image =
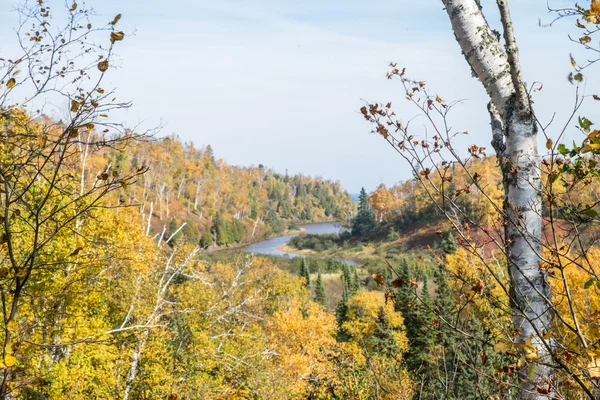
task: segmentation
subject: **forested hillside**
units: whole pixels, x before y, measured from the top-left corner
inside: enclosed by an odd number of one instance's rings
[[[167,239],[184,225],[178,235],[183,235],[191,243],[201,243],[203,248],[245,242],[276,233],[280,233],[297,223],[334,220],[347,221],[353,213],[352,201],[339,183],[301,175],[281,174],[260,165],[256,167],[233,166],[215,156],[211,147],[197,148],[191,143],[184,143],[176,137],[168,137],[160,140],[139,141],[133,144],[125,151],[106,151],[84,160],[84,176],[94,177],[109,165],[112,169],[126,173],[144,170],[137,183],[127,188],[123,195],[126,204],[140,206],[144,228]]]

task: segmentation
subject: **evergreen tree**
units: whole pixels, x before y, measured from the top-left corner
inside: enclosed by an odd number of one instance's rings
[[[355,267],[354,269],[354,274],[351,282],[350,283],[350,295],[352,295],[356,293],[360,290],[360,281],[358,275],[357,269]]]
[[[301,213],[301,219],[304,220],[308,220],[308,217],[306,209],[303,209]]]
[[[219,212],[215,219],[216,243],[220,246],[229,244],[231,241],[229,229],[228,225],[225,220]]]
[[[452,231],[450,231],[445,239],[443,240],[442,245],[442,249],[445,254],[454,254],[457,250],[457,246]]]
[[[353,294],[353,283],[352,276],[350,270],[350,268],[348,264],[344,262],[342,269],[343,289],[347,294],[348,299]]]
[[[313,217],[312,212],[312,207],[308,206],[306,209],[306,220],[311,221],[312,221]]]
[[[211,231],[211,227],[207,225],[204,230],[203,234],[200,241],[200,244],[202,248],[207,248],[213,245],[213,235]]]
[[[310,273],[308,264],[306,260],[306,258],[302,258],[301,265],[301,276],[305,278],[305,285],[310,291]]]
[[[280,212],[282,218],[288,219],[292,217],[290,201],[288,197],[286,196],[282,202],[280,203],[281,207],[281,211]]]
[[[322,281],[322,278],[321,273],[319,270],[316,283],[315,290],[315,301],[325,307],[327,306],[328,301],[324,285]]]
[[[425,279],[421,293],[421,299],[417,299],[415,288],[409,282],[413,277],[407,262],[403,260],[400,274],[405,284],[397,289],[395,306],[396,310],[402,313],[406,330],[406,335],[409,342],[409,349],[405,355],[405,359],[408,370],[421,380],[424,380],[422,387],[425,392],[418,394],[423,398],[432,398],[432,388],[434,384],[434,369],[432,363],[431,352],[435,343],[435,332],[433,326],[434,315],[432,311],[432,302],[428,286],[427,279]]]
[[[336,340],[339,342],[344,342],[349,340],[350,336],[348,332],[343,327],[343,323],[347,321],[348,319],[347,315],[348,311],[348,301],[349,297],[347,289],[344,287],[342,298],[336,307],[335,312],[338,328],[336,336]]]
[[[350,272],[348,264],[344,262],[342,269],[342,298],[336,307],[335,311],[338,328],[336,339],[341,342],[348,341],[350,337],[349,333],[342,326],[345,321],[347,321],[348,304],[347,304],[350,297],[350,286],[352,281]]]
[[[448,392],[446,397],[454,399],[461,399],[469,397],[473,392],[472,382],[477,381],[477,376],[476,372],[466,366],[461,360],[469,360],[469,355],[462,351],[461,347],[460,338],[456,336],[454,329],[450,324],[456,323],[457,321],[453,305],[452,293],[448,281],[448,275],[444,265],[440,265],[436,280],[437,288],[437,296],[435,300],[435,307],[439,322],[436,341],[440,346],[443,355],[439,369],[456,371],[455,374],[448,376],[448,382],[440,382],[438,390],[442,392],[444,388]],[[462,329],[473,329],[473,332],[481,331],[480,323],[475,318],[471,318]],[[477,359],[475,358],[470,365],[477,365]],[[480,351],[468,352],[477,356]],[[453,241],[451,234],[449,234],[449,239],[447,243]],[[472,343],[465,343],[467,346],[472,347]],[[452,254],[446,251],[445,246],[443,251],[447,254]],[[447,247],[452,250],[452,245]]]
[[[373,348],[375,352],[381,353],[387,356],[394,356],[399,352],[399,348],[396,342],[395,337],[389,323],[389,318],[383,306],[380,306],[378,311],[375,330],[371,339],[374,344]]]
[[[369,205],[368,196],[364,188],[362,188],[359,197],[359,201],[357,214],[353,221],[352,226],[351,232],[353,236],[364,238],[369,236],[373,231],[375,227],[375,217],[372,209],[370,203]]]
[[[234,219],[234,220],[231,226],[231,236],[232,241],[236,242],[240,242],[244,241],[246,232],[245,233],[245,228],[241,221],[238,219]]]
[[[172,218],[169,222],[167,232],[166,230],[163,240],[166,240],[165,241],[169,238],[177,231],[178,227],[178,226],[177,222],[175,218]],[[182,237],[181,232],[174,237],[173,237],[169,243],[169,246],[174,246],[178,239]]]

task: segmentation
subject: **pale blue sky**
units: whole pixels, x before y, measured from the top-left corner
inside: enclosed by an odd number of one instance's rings
[[[384,79],[390,60],[407,67],[409,76],[425,81],[445,99],[468,99],[453,113],[453,127],[471,132],[470,141],[490,148],[485,94],[462,58],[440,0],[215,0],[88,0],[102,22],[109,21],[118,12],[124,15],[119,28],[136,34],[119,43],[118,53],[123,59],[121,68],[108,75],[122,99],[131,99],[135,105],[125,118],[132,125],[140,121],[148,128],[162,120],[167,124],[161,134],[174,134],[200,145],[211,144],[218,156],[233,164],[248,165],[261,163],[282,172],[303,173],[338,180],[352,193],[364,186],[370,191],[380,183],[391,184],[411,177],[407,166],[379,137],[368,134],[370,127],[358,112],[364,101],[395,101],[402,106],[399,84]],[[567,33],[577,34],[572,21],[565,21],[552,28],[539,28],[538,19],[550,20],[543,0],[513,0],[513,13],[526,80],[543,81],[544,89],[535,99],[539,114],[547,118],[555,111],[565,118],[572,102],[573,88],[565,79],[570,70],[569,53],[579,54],[576,46],[568,41]],[[16,21],[16,14],[7,12],[15,2],[11,0],[1,0],[0,5],[0,58],[13,48],[8,36]],[[497,26],[494,0],[481,0],[490,22]],[[408,107],[402,116],[408,117],[415,113]],[[597,86],[597,82],[588,82],[588,92]],[[571,4],[563,0],[556,0],[553,4]]]

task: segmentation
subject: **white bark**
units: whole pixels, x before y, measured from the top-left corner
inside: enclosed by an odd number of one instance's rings
[[[476,0],[442,0],[449,15],[456,38],[474,74],[483,84],[491,100],[489,109],[492,120],[493,145],[502,168],[505,193],[504,209],[506,214],[505,245],[511,281],[510,294],[516,335],[514,341],[521,344],[529,339],[538,352],[539,362],[532,361],[535,367],[535,376],[528,375],[528,364],[519,371],[521,381],[518,399],[550,399],[553,395],[538,394],[535,384],[544,385],[544,378],[551,376],[553,371],[548,365],[552,360],[542,338],[548,329],[551,321],[549,299],[550,295],[545,273],[539,269],[541,246],[540,242],[542,226],[540,164],[537,148],[537,132],[529,100],[525,91],[518,60],[516,43],[509,11],[507,0],[498,0],[507,52],[502,46],[486,21]]]
[[[506,114],[505,106],[507,101],[512,97],[514,93],[507,56],[495,34],[489,26],[479,6],[475,0],[442,0],[450,19],[453,31],[467,61],[471,67],[475,76],[481,81],[492,101],[502,116]]]
[[[141,333],[141,338],[137,345],[132,357],[130,368],[127,379],[123,397],[122,400],[129,400],[131,392],[134,383],[137,376],[139,362],[147,340],[149,333],[148,329]]]

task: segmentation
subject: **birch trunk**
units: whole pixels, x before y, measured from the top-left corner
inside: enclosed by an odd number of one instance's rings
[[[515,38],[507,0],[497,0],[502,22],[505,47],[501,45],[498,38],[489,26],[476,0],[442,0],[450,19],[454,33],[466,60],[490,97],[490,114],[492,118],[492,142],[502,169],[505,194],[505,248],[510,276],[510,293],[516,343],[523,343],[530,340],[539,358],[530,362],[533,368],[526,364],[519,372],[520,380],[518,399],[550,399],[554,394],[545,395],[537,392],[536,384],[544,385],[544,378],[552,377],[551,355],[542,337],[549,328],[551,320],[549,299],[550,295],[545,273],[539,269],[541,246],[542,215],[541,197],[540,162],[537,147],[537,131],[529,99],[525,91],[519,63]]]
[[[123,400],[129,400],[132,389],[138,372],[138,368],[142,353],[144,349],[147,339],[150,331],[146,330],[141,333],[141,338],[138,342],[135,350],[132,356],[131,364],[126,383],[123,398]]]

